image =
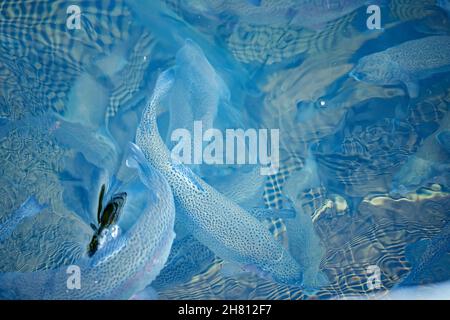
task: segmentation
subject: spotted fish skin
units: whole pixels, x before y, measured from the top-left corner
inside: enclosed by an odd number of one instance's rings
[[[321,29],[329,22],[340,18],[371,2],[366,0],[301,0],[299,3],[295,17],[291,22],[291,24],[313,29]],[[377,4],[376,0],[370,4]]]
[[[420,259],[416,265],[414,265],[411,271],[408,275],[400,284],[400,286],[404,286],[419,285],[423,275],[432,264],[450,251],[450,221],[447,221],[439,234],[432,238],[421,255]]]
[[[228,1],[217,0],[213,1],[200,1],[184,1],[180,2],[181,7],[186,11],[211,17],[216,17],[222,14],[227,14],[236,15],[241,21],[255,25],[287,25],[298,26],[316,29],[323,26],[328,22],[339,18],[368,3],[368,0],[299,0],[277,1],[262,1],[257,5],[251,1],[230,0]],[[376,0],[371,2],[377,3]]]
[[[450,71],[450,36],[432,36],[414,40],[408,41],[383,51],[371,54],[360,59],[355,67],[349,74],[357,80],[380,85],[391,85],[404,84],[410,96],[414,98],[418,96],[419,92],[418,80],[426,78],[433,74]]]
[[[168,149],[165,145],[159,133],[157,125],[157,108],[170,89],[174,81],[174,73],[170,69],[159,75],[153,94],[145,108],[136,135],[136,143],[142,149],[147,160],[165,176],[173,191],[177,212],[177,218],[198,240],[223,259],[247,265],[253,265],[267,273],[276,281],[297,285],[302,285],[302,271],[300,267],[287,251],[257,219],[232,201],[221,194],[193,173],[188,175],[184,174],[189,167],[179,171],[180,164],[173,163]]]
[[[148,165],[137,147],[132,145],[131,155],[128,160],[129,167],[138,169],[140,180],[132,180],[138,185],[140,190],[145,190],[145,200],[136,205],[134,193],[129,193],[128,203],[134,202],[135,206],[124,206],[124,215],[129,210],[139,210],[140,216],[126,233],[106,243],[91,259],[84,257],[74,263],[80,268],[80,289],[69,290],[67,285],[69,276],[66,265],[52,270],[42,270],[34,272],[9,272],[0,274],[0,298],[9,299],[127,299],[153,281],[163,267],[167,259],[175,235],[173,230],[175,215],[175,209],[171,190],[165,179],[153,168]]]

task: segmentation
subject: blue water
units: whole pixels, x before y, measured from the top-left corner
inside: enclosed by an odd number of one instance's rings
[[[119,238],[133,235],[135,223],[158,197],[175,200],[174,240],[172,244],[169,229],[153,254],[164,259],[157,279],[137,278],[140,290],[118,286],[132,277],[124,273],[103,273],[123,294],[119,298],[200,299],[326,299],[377,294],[409,286],[420,286],[450,280],[449,192],[450,164],[450,14],[448,1],[385,1],[380,4],[380,28],[368,29],[367,1],[335,0],[330,8],[320,1],[205,1],[201,0],[121,1],[1,1],[0,6],[0,227],[15,226],[0,236],[0,298],[27,298],[27,292],[13,296],[14,278],[69,266],[86,257],[93,235],[106,220],[120,228]],[[234,247],[233,241],[216,245],[227,226],[206,230],[210,241],[191,228],[191,213],[182,211],[176,188],[146,200],[146,172],[133,171],[127,160],[147,104],[159,89],[157,78],[167,70],[174,74],[174,83],[158,108],[158,126],[162,141],[171,149],[177,144],[170,136],[177,128],[194,135],[194,121],[202,121],[204,131],[215,128],[225,136],[226,129],[279,130],[279,169],[269,175],[260,175],[261,163],[225,164],[196,163],[171,165],[199,192],[205,192],[201,179],[243,208],[254,223],[270,231],[279,250],[287,253],[301,271],[302,283],[281,280],[257,256],[249,263],[237,253],[255,249]],[[120,264],[133,266],[138,260],[106,237]],[[126,189],[129,193],[122,208],[113,197]],[[203,216],[214,219],[215,212],[200,204]],[[37,208],[23,207],[30,198],[37,200]],[[111,291],[95,298],[118,298]],[[79,11],[68,11],[69,5],[76,5]]]

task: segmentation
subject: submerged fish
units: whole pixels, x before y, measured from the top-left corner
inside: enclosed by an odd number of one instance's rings
[[[345,295],[340,297],[336,297],[335,299],[348,300],[450,300],[450,281],[440,283],[427,285],[423,285],[400,288],[397,288],[387,291],[364,296],[349,295]]]
[[[85,126],[78,123],[73,123],[66,121],[58,114],[51,111],[47,111],[37,116],[32,115],[23,117],[19,120],[14,121],[3,119],[0,129],[0,137],[3,137],[14,130],[19,130],[20,133],[24,132],[28,132],[30,128],[39,128],[45,132],[49,140],[54,141],[59,146],[76,150],[82,154],[85,159],[98,167],[114,170],[114,168],[117,164],[118,158],[117,148],[109,138],[104,136]]]
[[[297,25],[312,29],[322,29],[327,23],[338,19],[348,14],[365,5],[378,4],[383,2],[379,0],[367,1],[369,0],[302,0],[295,2],[299,3],[295,9],[296,13],[294,17],[289,23],[293,25]]]
[[[413,191],[429,182],[445,183],[448,178],[448,174],[450,166],[448,135],[448,129],[450,125],[450,112],[447,112],[443,119],[441,120],[439,129],[434,133],[426,138],[415,154],[411,155],[406,162],[394,176],[392,182],[392,192],[403,195],[408,192]]]
[[[167,179],[172,188],[177,209],[177,216],[188,232],[192,233],[198,240],[223,259],[246,265],[252,265],[258,267],[261,271],[269,274],[276,281],[300,286],[302,282],[302,270],[286,249],[278,242],[260,221],[234,202],[224,196],[202,180],[182,164],[174,162],[158,131],[157,120],[157,109],[161,102],[166,96],[174,82],[174,75],[172,70],[167,70],[159,76],[153,94],[144,110],[136,135],[136,142],[142,149],[148,161],[159,170]]]
[[[428,241],[423,240],[409,248],[410,260],[413,260],[413,264],[412,269],[408,275],[399,285],[401,287],[405,286],[420,285],[423,278],[423,275],[432,264],[446,254],[450,253],[450,220],[443,227],[439,234]]]
[[[97,220],[99,225],[98,228],[94,225],[90,225],[94,228],[95,233],[89,245],[88,254],[90,257],[96,252],[101,244],[105,232],[116,225],[118,221],[120,215],[125,204],[127,197],[127,192],[122,192],[113,196],[103,209],[102,207],[102,203],[105,190],[104,184],[101,189],[99,203]]]
[[[305,166],[299,171],[294,172],[288,179],[284,185],[283,189],[285,196],[291,200],[296,211],[295,219],[285,220],[286,230],[288,238],[289,250],[292,255],[300,265],[304,271],[304,285],[307,290],[314,290],[329,283],[328,279],[324,273],[320,271],[320,263],[325,252],[320,242],[320,239],[316,232],[311,216],[303,211],[304,200],[302,197],[304,191],[316,187],[321,184],[317,169],[317,165],[314,158],[310,155],[305,162]]]
[[[405,85],[410,96],[414,98],[419,95],[419,86],[418,81],[434,74],[450,71],[450,36],[432,36],[409,41],[383,51],[371,54],[360,59],[355,67],[349,74],[357,80],[380,85],[394,85],[401,84]]]
[[[11,214],[11,216],[4,223],[0,224],[0,243],[7,239],[18,226],[20,224],[26,219],[34,216],[46,208],[46,205],[41,205],[34,196],[30,196],[18,209]]]
[[[90,258],[84,256],[73,264],[79,267],[80,284],[78,289],[69,288],[71,272],[68,266],[61,266],[55,269],[30,272],[12,272],[0,273],[0,297],[6,299],[112,299],[129,298],[135,293],[144,289],[159,273],[167,259],[174,237],[174,227],[175,209],[172,194],[166,180],[152,167],[148,165],[138,147],[132,145],[127,164],[128,169],[135,172],[128,173],[135,178],[122,187],[128,192],[128,200],[123,209],[125,214],[137,214],[138,218],[124,234],[111,239]],[[138,179],[135,168],[138,172]]]

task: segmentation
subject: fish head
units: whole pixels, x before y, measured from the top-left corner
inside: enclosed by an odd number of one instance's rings
[[[394,176],[391,183],[391,188],[390,195],[396,197],[400,196],[404,196],[409,193],[414,192],[432,178],[435,172],[433,162],[413,155],[407,161]]]
[[[398,84],[398,76],[399,68],[397,64],[386,54],[381,52],[382,53],[377,53],[366,56],[360,59],[354,68],[350,71],[349,75],[356,80],[379,85],[394,84]]]

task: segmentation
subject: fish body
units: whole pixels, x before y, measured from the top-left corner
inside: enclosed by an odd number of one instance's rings
[[[179,234],[177,232],[177,237],[174,242],[167,262],[164,268],[155,280],[152,282],[151,287],[158,291],[168,289],[180,284],[185,283],[191,280],[193,276],[197,275],[213,264],[215,256],[212,251],[202,244],[191,235],[179,238]]]
[[[122,193],[115,194],[106,205],[105,208],[101,208],[101,203],[99,204],[98,223],[99,224],[98,229],[95,225],[91,225],[94,229],[95,233],[89,245],[88,255],[90,256],[94,255],[98,248],[102,243],[104,241],[105,235],[111,235],[117,234],[120,229],[118,229],[117,224],[123,208],[125,204],[127,196],[127,192],[120,192]],[[100,201],[102,201],[103,194],[105,189],[103,184],[101,191],[100,197]]]
[[[41,205],[34,196],[30,196],[17,210],[13,212],[11,217],[7,219],[4,223],[0,224],[0,243],[10,237],[12,233],[25,219],[30,218],[34,216],[46,208],[46,205]]]
[[[269,231],[254,217],[241,207],[217,191],[193,173],[186,174],[190,169],[171,159],[170,152],[162,140],[157,127],[157,107],[165,97],[173,84],[174,80],[173,70],[168,70],[160,75],[155,86],[154,92],[144,110],[136,135],[136,142],[141,148],[148,161],[164,175],[172,188],[177,210],[177,216],[188,232],[192,233],[198,240],[223,259],[246,265],[253,265],[272,276],[277,281],[301,286],[302,274],[300,267],[286,250],[277,242]]]
[[[220,100],[228,100],[230,95],[228,89],[223,81],[217,74],[206,58],[201,49],[192,40],[187,40],[184,45],[178,52],[176,56],[177,63],[174,69],[176,79],[169,98],[170,124],[168,131],[169,135],[176,129],[181,128],[188,129],[192,134],[194,121],[202,121],[204,130],[212,128],[214,120],[217,114]]]
[[[205,176],[205,181],[218,191],[234,201],[244,208],[264,207],[263,201],[264,185],[266,178],[267,177],[260,174],[260,166],[255,165],[249,168],[241,168],[230,170],[226,174],[220,175],[220,174]]]
[[[148,165],[137,147],[133,145],[131,149],[131,154],[127,161],[128,168],[138,169],[139,177],[132,180],[123,188],[128,191],[128,197],[123,209],[125,215],[134,213],[138,214],[138,218],[132,226],[122,235],[111,239],[91,257],[83,257],[70,266],[61,266],[55,269],[30,272],[12,272],[0,273],[0,297],[6,299],[128,299],[151,283],[163,267],[167,259],[175,235],[174,230],[175,209],[172,194],[169,186],[164,178],[153,168]],[[74,288],[69,284],[74,275],[73,270],[77,270],[80,278],[79,287]]]
[[[450,300],[450,281],[440,283],[427,285],[425,285],[397,288],[391,290],[373,294],[365,296],[356,296],[348,295],[334,298],[336,299],[347,300]]]
[[[437,0],[437,3],[436,4],[447,12],[447,15],[450,15],[450,1],[448,0]]]
[[[408,41],[383,51],[368,55],[360,59],[355,67],[349,74],[357,80],[380,85],[396,85],[401,84],[405,85],[410,96],[415,99],[419,94],[419,89],[418,80],[426,78],[436,73],[446,72],[450,71],[450,36],[431,36],[423,38]]]
[[[290,24],[305,27],[311,29],[322,29],[328,22],[336,20],[348,14],[369,3],[367,0],[303,0],[298,2],[298,7],[295,9],[296,13]],[[373,0],[371,4],[375,4],[378,2]]]

